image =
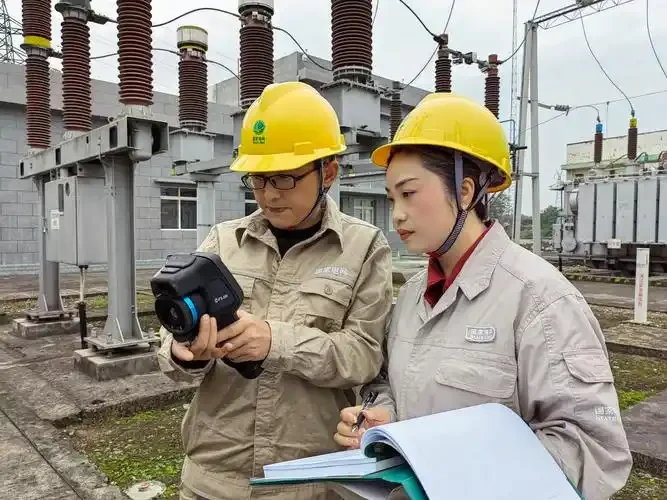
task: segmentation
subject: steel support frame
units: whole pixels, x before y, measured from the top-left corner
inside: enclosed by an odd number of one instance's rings
[[[517,157],[516,186],[515,190],[514,217],[512,228],[512,239],[518,243],[521,238],[521,229],[523,176],[532,177],[532,213],[533,253],[541,256],[541,222],[540,199],[539,160],[539,124],[538,87],[537,34],[538,24],[528,21],[525,25],[525,44],[522,77],[519,117],[519,131]],[[531,142],[531,170],[529,174],[524,172],[528,108],[530,104]]]
[[[525,23],[525,38],[522,71],[522,77],[519,118],[519,127],[518,147],[525,148],[527,127],[526,123],[529,103],[531,114],[531,173],[524,173],[525,149],[516,150],[517,158],[517,167],[515,173],[514,213],[512,228],[512,239],[516,242],[520,242],[523,177],[528,176],[532,177],[533,252],[541,255],[541,226],[539,168],[539,107],[538,84],[538,47],[537,32],[538,28],[548,29],[571,21],[581,16],[586,16],[628,3],[634,0],[591,0],[587,4],[576,3],[530,20]],[[588,13],[580,13],[584,9],[590,9]]]
[[[134,173],[137,162],[149,160],[152,155],[168,151],[168,124],[143,117],[122,116],[112,122],[46,149],[32,152],[20,162],[20,178],[33,177],[38,187],[42,219],[40,246],[40,307],[47,310],[63,306],[59,291],[58,263],[46,261],[46,239],[44,231],[46,219],[45,194],[44,185],[56,170],[63,173],[70,169],[77,173],[84,171],[86,162],[101,162],[104,167],[107,199],[108,261],[108,312],[104,330],[100,335],[84,338],[85,342],[95,350],[108,351],[143,345],[159,344],[159,338],[143,332],[138,320],[136,304],[136,282]]]

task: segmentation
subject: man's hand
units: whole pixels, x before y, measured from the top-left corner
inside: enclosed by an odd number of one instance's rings
[[[364,421],[359,429],[355,432],[351,429],[356,423],[358,414],[361,410],[361,406],[344,408],[340,413],[340,420],[337,426],[337,431],[334,437],[334,441],[341,446],[352,449],[359,449],[361,436],[369,428],[390,423],[391,417],[387,409],[382,407],[372,407],[364,410]]]
[[[228,353],[227,358],[234,362],[257,361],[263,361],[268,355],[271,345],[272,336],[269,324],[265,321],[256,318],[243,310],[238,311],[239,320],[218,332],[217,337],[217,343],[225,353]]]
[[[209,360],[223,357],[228,353],[223,349],[216,347],[217,339],[217,326],[215,318],[205,314],[200,320],[198,334],[194,342],[190,345],[173,340],[171,349],[174,357],[184,361],[192,361]]]

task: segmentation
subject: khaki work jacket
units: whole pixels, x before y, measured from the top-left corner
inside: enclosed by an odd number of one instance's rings
[[[261,376],[254,380],[246,380],[222,361],[211,362],[202,370],[185,370],[171,359],[171,336],[166,333],[159,355],[161,370],[175,380],[186,378],[200,383],[182,424],[182,438],[186,455],[182,476],[183,484],[194,493],[209,499],[245,499],[262,497],[280,499],[314,499],[326,497],[322,486],[249,487],[247,478],[263,476],[263,465],[339,450],[333,439],[341,409],[355,403],[357,397],[352,389],[371,381],[378,373],[382,364],[382,345],[392,304],[392,270],[391,251],[385,237],[378,228],[340,212],[331,198],[327,196],[327,205],[321,229],[312,237],[291,247],[281,259],[276,241],[260,211],[244,218],[217,224],[200,247],[201,251],[217,252],[241,285],[245,297],[243,308],[258,318],[267,320],[272,330],[272,344]]]
[[[622,422],[604,338],[599,324],[580,292],[549,263],[511,241],[500,224],[496,221],[474,251],[456,279],[432,309],[424,299],[426,271],[417,274],[402,287],[392,315],[386,346],[388,360],[377,380],[363,389],[362,394],[371,389],[380,390],[377,405],[389,408],[394,419],[402,420],[489,402],[498,402],[515,410],[532,428],[566,474],[587,500],[606,499],[623,486],[630,473],[632,461]]]

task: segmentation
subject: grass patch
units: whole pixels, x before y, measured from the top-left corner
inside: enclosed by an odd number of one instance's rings
[[[180,426],[185,410],[181,403],[166,408],[140,412],[126,418],[108,418],[93,423],[72,425],[66,429],[77,449],[88,456],[109,478],[115,484],[124,489],[141,480],[159,480],[168,487],[161,499],[178,500],[178,487],[183,458],[180,434]],[[614,373],[621,407],[625,409],[667,387],[667,360],[648,358],[637,355],[620,353],[610,353],[611,366]],[[667,498],[667,479],[660,479],[635,468],[624,490],[614,496],[612,500],[650,500]]]
[[[183,458],[180,430],[180,424],[185,412],[183,404],[162,409],[140,412],[130,417],[107,419],[88,426],[79,424],[68,427],[67,431],[75,448],[89,457],[109,479],[113,483],[124,490],[136,482],[147,480],[156,480],[164,483],[167,489],[160,499],[178,499],[178,487]]]
[[[635,313],[630,309],[625,309],[614,307],[590,305],[591,309],[595,315],[603,329],[609,328],[633,319]],[[648,311],[648,321],[657,327],[667,328],[667,314],[658,312]]]
[[[631,354],[609,352],[610,362],[614,376],[621,409],[624,410],[663,390],[667,389],[667,360]]]
[[[14,301],[4,302],[0,304],[1,312],[11,315],[22,314],[28,311],[36,309],[37,305],[36,299],[24,299]],[[108,305],[108,299],[106,294],[86,296],[86,308],[89,313],[98,312],[106,312]],[[154,305],[154,298],[152,294],[142,292],[136,294],[137,307],[139,311],[153,309]],[[77,309],[78,300],[78,296],[74,297],[67,297],[63,298],[63,304],[66,309]]]
[[[667,499],[667,479],[655,477],[638,469],[634,469],[631,474],[624,488],[611,498],[614,500],[654,500]]]

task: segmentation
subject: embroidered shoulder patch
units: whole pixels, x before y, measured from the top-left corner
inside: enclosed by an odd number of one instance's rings
[[[491,326],[485,327],[472,327],[468,326],[466,329],[465,340],[476,343],[486,343],[493,342],[496,336],[496,331],[495,327]]]

